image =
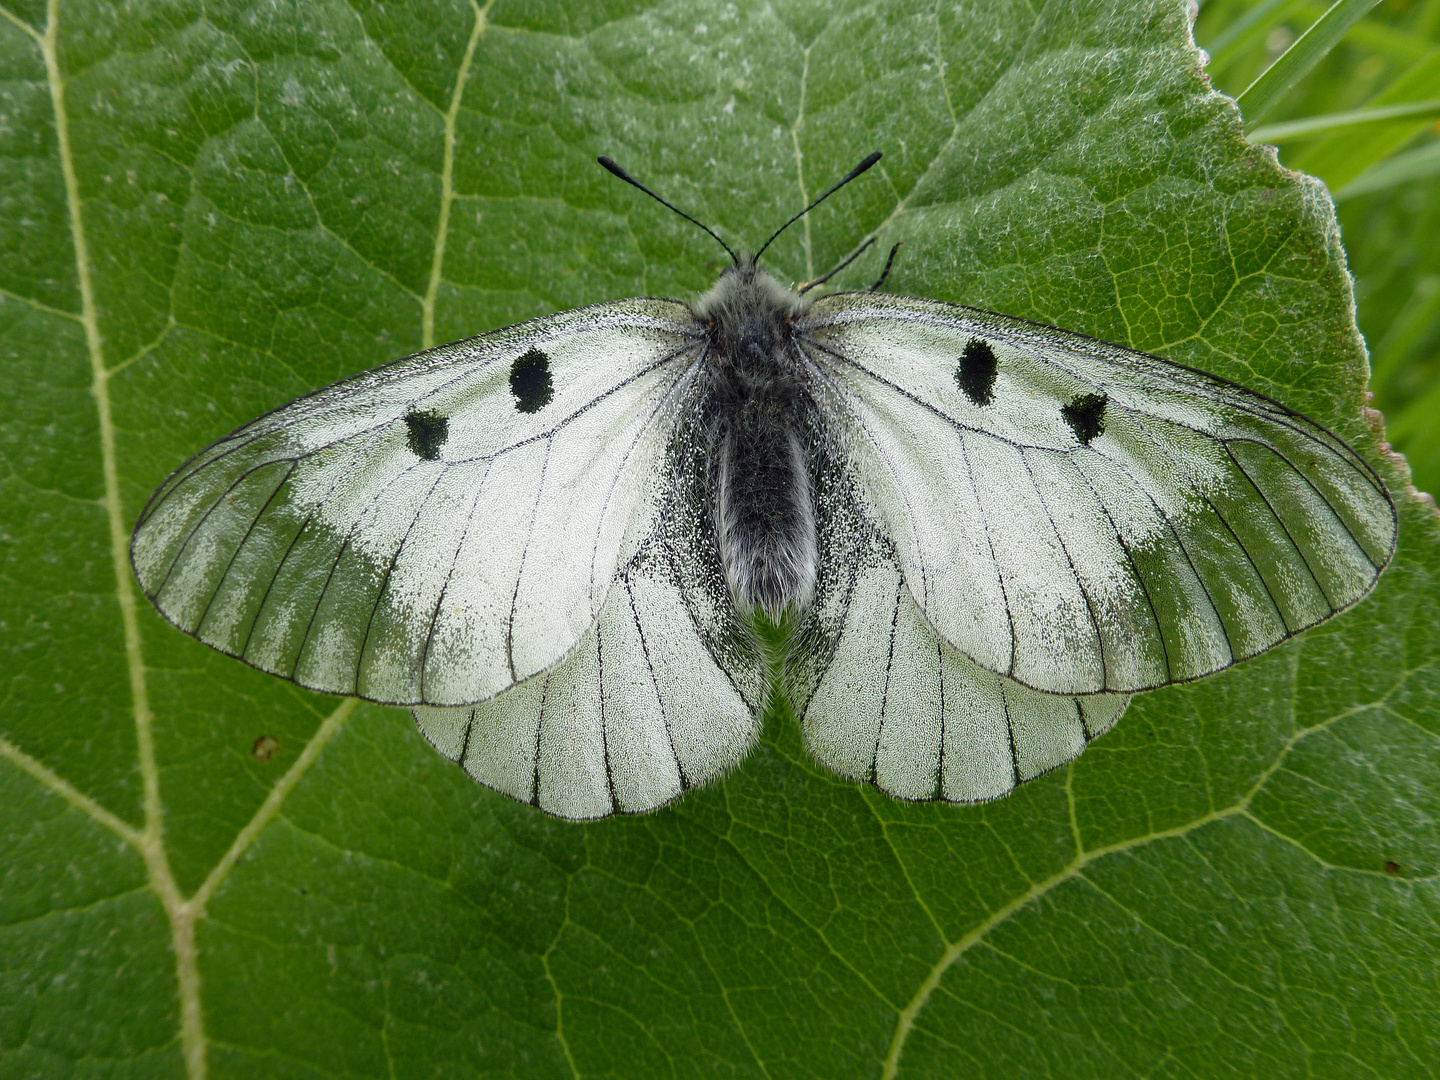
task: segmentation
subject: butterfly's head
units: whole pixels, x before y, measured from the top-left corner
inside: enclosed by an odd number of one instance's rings
[[[810,299],[794,291],[755,263],[754,258],[742,258],[737,264],[724,270],[715,285],[692,305],[695,317],[707,327],[712,338],[726,351],[743,343],[756,341],[777,342],[789,339],[792,324],[809,307]]]

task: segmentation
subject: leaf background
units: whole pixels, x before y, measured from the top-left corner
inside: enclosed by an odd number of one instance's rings
[[[1440,782],[1434,510],[1403,495],[1400,552],[1371,599],[1333,623],[1221,677],[1137,698],[1120,725],[1074,764],[986,807],[901,805],[815,769],[789,716],[768,717],[763,745],[732,775],[661,813],[582,826],[559,823],[479,788],[425,746],[405,713],[311,695],[210,652],[164,625],[132,587],[124,543],[144,498],[189,453],[262,411],[352,371],[545,311],[628,295],[691,295],[722,266],[710,241],[592,164],[605,151],[731,238],[752,245],[873,147],[885,161],[776,243],[769,265],[796,280],[821,272],[871,230],[882,242],[841,280],[867,285],[891,241],[906,240],[891,288],[1025,315],[1168,356],[1244,382],[1332,425],[1378,463],[1397,494],[1408,480],[1363,413],[1364,357],[1333,214],[1324,190],[1243,142],[1234,105],[1207,89],[1182,3],[621,3],[26,3],[0,7],[0,463],[0,1077],[741,1076],[1429,1076],[1440,1058]],[[268,761],[252,753],[262,735],[280,742]]]

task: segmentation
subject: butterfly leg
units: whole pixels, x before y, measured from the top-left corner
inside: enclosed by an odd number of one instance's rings
[[[852,253],[825,274],[799,287],[797,292],[802,295],[812,289],[828,281],[855,260],[875,243],[875,238],[871,237],[866,240]]]

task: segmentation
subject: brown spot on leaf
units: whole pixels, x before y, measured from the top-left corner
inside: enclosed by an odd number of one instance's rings
[[[252,749],[252,756],[257,760],[263,762],[269,761],[280,749],[280,743],[278,739],[268,735],[262,735],[255,740]]]
[[[1387,861],[1384,865],[1385,872],[1391,874],[1398,874],[1401,868],[1395,861]]]

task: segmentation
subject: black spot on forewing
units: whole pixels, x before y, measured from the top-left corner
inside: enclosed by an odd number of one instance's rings
[[[1061,409],[1062,415],[1082,444],[1087,445],[1104,431],[1104,411],[1108,400],[1105,395],[1092,393],[1080,396]]]
[[[955,374],[956,381],[970,400],[977,406],[988,405],[993,399],[993,388],[997,371],[997,361],[993,349],[986,341],[973,337],[967,344],[957,366]]]
[[[433,412],[419,412],[406,415],[405,419],[408,429],[408,440],[410,449],[419,457],[425,460],[436,460],[442,447],[448,438],[448,418]]]
[[[525,413],[535,413],[553,399],[553,388],[548,356],[537,348],[532,347],[514,361],[509,375],[510,387],[516,399],[516,408]]]

